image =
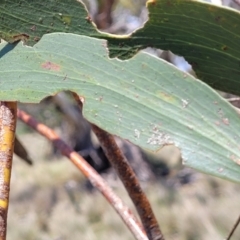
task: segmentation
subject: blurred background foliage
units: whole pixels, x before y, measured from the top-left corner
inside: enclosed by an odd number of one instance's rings
[[[115,240],[122,239],[133,239],[131,234],[105,200],[90,184],[75,167],[57,152],[50,143],[18,121],[17,135],[28,150],[34,165],[29,167],[15,156],[14,160],[11,187],[11,197],[8,226],[8,239],[43,240],[90,240],[111,238]],[[166,238],[176,240],[196,240],[223,239],[227,235],[239,214],[239,209],[240,186],[236,184],[198,173],[181,165],[181,158],[179,150],[174,147],[165,147],[158,155],[144,151],[126,141],[116,138],[118,144],[129,161],[140,180],[144,189],[149,197]],[[44,100],[39,104],[19,104],[19,107],[54,129],[100,173],[132,209],[134,209],[122,185],[111,168],[97,140],[69,93],[65,92]],[[129,34],[142,26],[148,20],[148,12],[146,6],[146,0],[83,0],[92,19],[100,30],[115,34]],[[159,57],[194,75],[190,65],[181,56],[177,56],[170,52],[149,48],[144,51]],[[238,9],[240,5],[238,0],[211,0],[215,4],[221,4]],[[236,240],[240,239],[240,228],[231,239]],[[220,93],[225,97],[229,98],[236,97],[225,93]],[[240,106],[239,101],[235,103]]]

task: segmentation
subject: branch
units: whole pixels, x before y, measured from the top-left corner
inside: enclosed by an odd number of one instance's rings
[[[16,122],[17,102],[0,102],[0,240],[6,240],[7,224],[7,217],[9,201],[10,179],[11,175],[12,159],[14,147],[15,131],[16,126]]]
[[[156,219],[152,210],[149,202],[145,194],[142,190],[139,182],[135,174],[130,166],[128,162],[117,145],[113,136],[96,126],[92,124],[92,128],[94,132],[98,138],[103,149],[108,159],[118,174],[134,204],[135,205],[140,217],[146,232],[149,240],[164,240],[163,234],[161,232]]]
[[[240,108],[239,110],[240,104],[240,97],[232,97],[234,98],[230,98],[226,99],[227,101],[233,105],[238,114],[240,114]]]
[[[98,138],[101,145],[105,153],[105,154],[115,170],[116,170],[119,177],[123,183],[128,193],[136,207],[146,232],[149,240],[164,240],[163,235],[158,225],[157,221],[153,212],[150,204],[145,194],[142,190],[139,182],[135,174],[126,159],[117,145],[113,136],[101,129],[95,125],[91,124],[92,125],[92,129]],[[81,100],[77,94],[73,93],[73,95],[79,106],[82,110],[82,104]]]
[[[15,154],[28,164],[31,165],[33,164],[33,162],[24,146],[23,146],[21,142],[17,137],[18,136],[15,136],[14,151]]]
[[[19,119],[34,129],[49,140],[52,141],[55,146],[56,147],[61,150],[61,153],[70,159],[70,160],[89,180],[103,195],[116,211],[120,216],[132,233],[137,240],[147,240],[146,234],[142,229],[141,225],[133,215],[129,209],[124,204],[120,198],[114,194],[112,190],[102,178],[83,158],[63,141],[54,131],[43,124],[39,122],[25,112],[18,109],[17,115]]]
[[[237,227],[240,223],[240,216],[239,216],[233,227],[228,236],[226,239],[226,240],[230,240],[234,233]]]
[[[234,2],[240,6],[240,0],[233,0]]]
[[[227,101],[232,102],[240,102],[240,97],[234,97],[230,98],[227,98]]]

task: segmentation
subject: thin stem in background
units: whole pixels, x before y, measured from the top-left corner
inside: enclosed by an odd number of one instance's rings
[[[240,6],[240,0],[233,0],[234,2]]]
[[[17,102],[0,102],[0,240],[6,240],[7,224],[7,217],[9,201],[10,181],[11,176],[12,160],[13,153],[14,147],[15,134],[17,114]]]
[[[92,129],[98,138],[101,145],[108,159],[113,167],[116,171],[119,177],[123,183],[138,212],[146,232],[149,240],[164,240],[164,238],[150,204],[145,194],[142,190],[139,182],[136,176],[128,162],[121,151],[117,145],[113,136],[95,125],[91,124]],[[79,96],[74,92],[73,95],[81,110],[82,110],[82,102]]]
[[[229,103],[231,103],[239,115],[240,113],[240,107],[239,109],[240,103],[240,97],[235,97],[226,99]]]
[[[233,227],[228,236],[226,239],[226,240],[230,240],[234,233],[236,229],[240,223],[240,214],[239,216]]]
[[[97,172],[76,152],[63,141],[53,130],[49,128],[44,124],[40,123],[31,116],[24,112],[18,109],[17,114],[18,118],[25,123],[34,129],[49,140],[52,141],[55,146],[60,150],[62,154],[69,158],[74,165],[87,177],[94,187],[96,187],[103,195],[121,217],[134,236],[138,240],[148,240],[148,239],[145,233],[137,219],[134,216],[127,206],[125,206],[121,199],[117,196],[115,194],[112,190]]]
[[[150,204],[145,194],[141,188],[140,184],[136,176],[128,162],[117,145],[113,136],[96,126],[92,124],[92,128],[94,132],[98,138],[100,143],[108,159],[114,168],[117,172],[119,177],[123,183],[138,212],[146,232],[149,240],[164,240],[164,238],[152,209]]]
[[[232,102],[240,102],[240,97],[235,97],[231,98],[227,98],[227,101]]]
[[[33,163],[33,162],[24,146],[23,146],[21,142],[17,137],[18,136],[15,136],[14,151],[14,152],[18,157],[29,165],[32,165]]]

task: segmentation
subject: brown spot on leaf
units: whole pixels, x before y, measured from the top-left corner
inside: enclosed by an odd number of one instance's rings
[[[36,29],[36,25],[33,25],[30,29],[31,31],[35,31]]]
[[[223,118],[222,121],[225,125],[229,125],[229,119],[227,118]]]
[[[40,37],[36,37],[38,36],[34,37],[34,41],[37,42],[40,40]]]
[[[22,34],[15,35],[13,36],[13,40],[11,42],[13,43],[18,41],[22,41],[25,42],[29,39],[29,35],[28,35],[24,33],[20,33]]]
[[[162,99],[167,102],[174,103],[172,102],[176,102],[176,100],[173,95],[170,94],[165,92],[158,92],[158,96]]]
[[[83,96],[79,96],[79,99],[83,105],[85,102],[85,97]]]
[[[216,22],[220,22],[222,18],[221,16],[217,16],[215,19]]]
[[[67,80],[67,74],[66,74],[63,79],[63,81]]]
[[[229,48],[225,45],[220,48],[224,51],[225,51]]]
[[[91,23],[92,21],[91,17],[90,16],[89,14],[85,19],[87,20],[87,22]]]
[[[239,165],[240,165],[240,159],[236,156],[232,154],[230,157],[231,161],[232,160]]]
[[[56,71],[60,71],[60,66],[56,64],[49,61],[46,62],[41,65],[42,67],[43,68],[49,70]]]

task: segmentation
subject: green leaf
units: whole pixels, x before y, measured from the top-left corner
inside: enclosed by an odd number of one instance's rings
[[[28,36],[27,44],[31,46],[38,42],[43,35],[48,33],[57,32],[75,33],[78,34],[95,36],[99,35],[95,27],[91,23],[90,18],[87,18],[87,12],[84,6],[80,1],[74,0],[30,0],[0,0],[0,37],[9,42],[13,42],[20,38]]]
[[[127,59],[141,49],[148,47],[153,47],[165,50],[170,50],[174,53],[184,57],[191,64],[199,79],[207,83],[214,88],[231,93],[240,94],[240,12],[232,9],[201,2],[185,0],[158,0],[154,1],[150,1],[148,5],[149,9],[149,20],[144,27],[136,32],[130,38],[108,38],[111,57],[118,57],[122,59]]]
[[[85,99],[84,108],[84,114],[87,119],[112,133],[128,140],[146,149],[157,151],[164,145],[173,144],[180,148],[186,165],[207,173],[234,181],[240,182],[240,168],[239,164],[240,152],[239,117],[232,106],[222,98],[213,90],[205,84],[162,60],[145,53],[139,53],[131,59],[126,61],[121,61],[117,59],[109,59],[106,47],[106,41],[72,34],[55,34],[44,35],[44,38],[32,48],[24,46],[20,43],[0,58],[0,99],[5,101],[38,102],[45,97],[64,90],[70,90],[76,92]],[[0,54],[10,46],[3,42],[0,46]]]
[[[143,28],[133,34],[131,37],[115,36],[99,33],[89,20],[86,19],[87,14],[85,8],[80,1],[74,0],[44,0],[40,1],[34,0],[27,0],[23,1],[15,0],[0,0],[0,14],[1,18],[0,27],[0,37],[11,43],[20,37],[29,36],[27,44],[33,46],[45,33],[58,32],[75,33],[109,40],[109,46],[110,56],[125,59],[129,58],[141,49],[145,48],[149,46],[166,50],[170,50],[174,53],[185,57],[188,62],[192,65],[199,79],[200,79],[216,89],[237,94],[240,94],[240,24],[240,13],[232,9],[201,2],[186,0],[161,0],[149,1],[149,20]]]

